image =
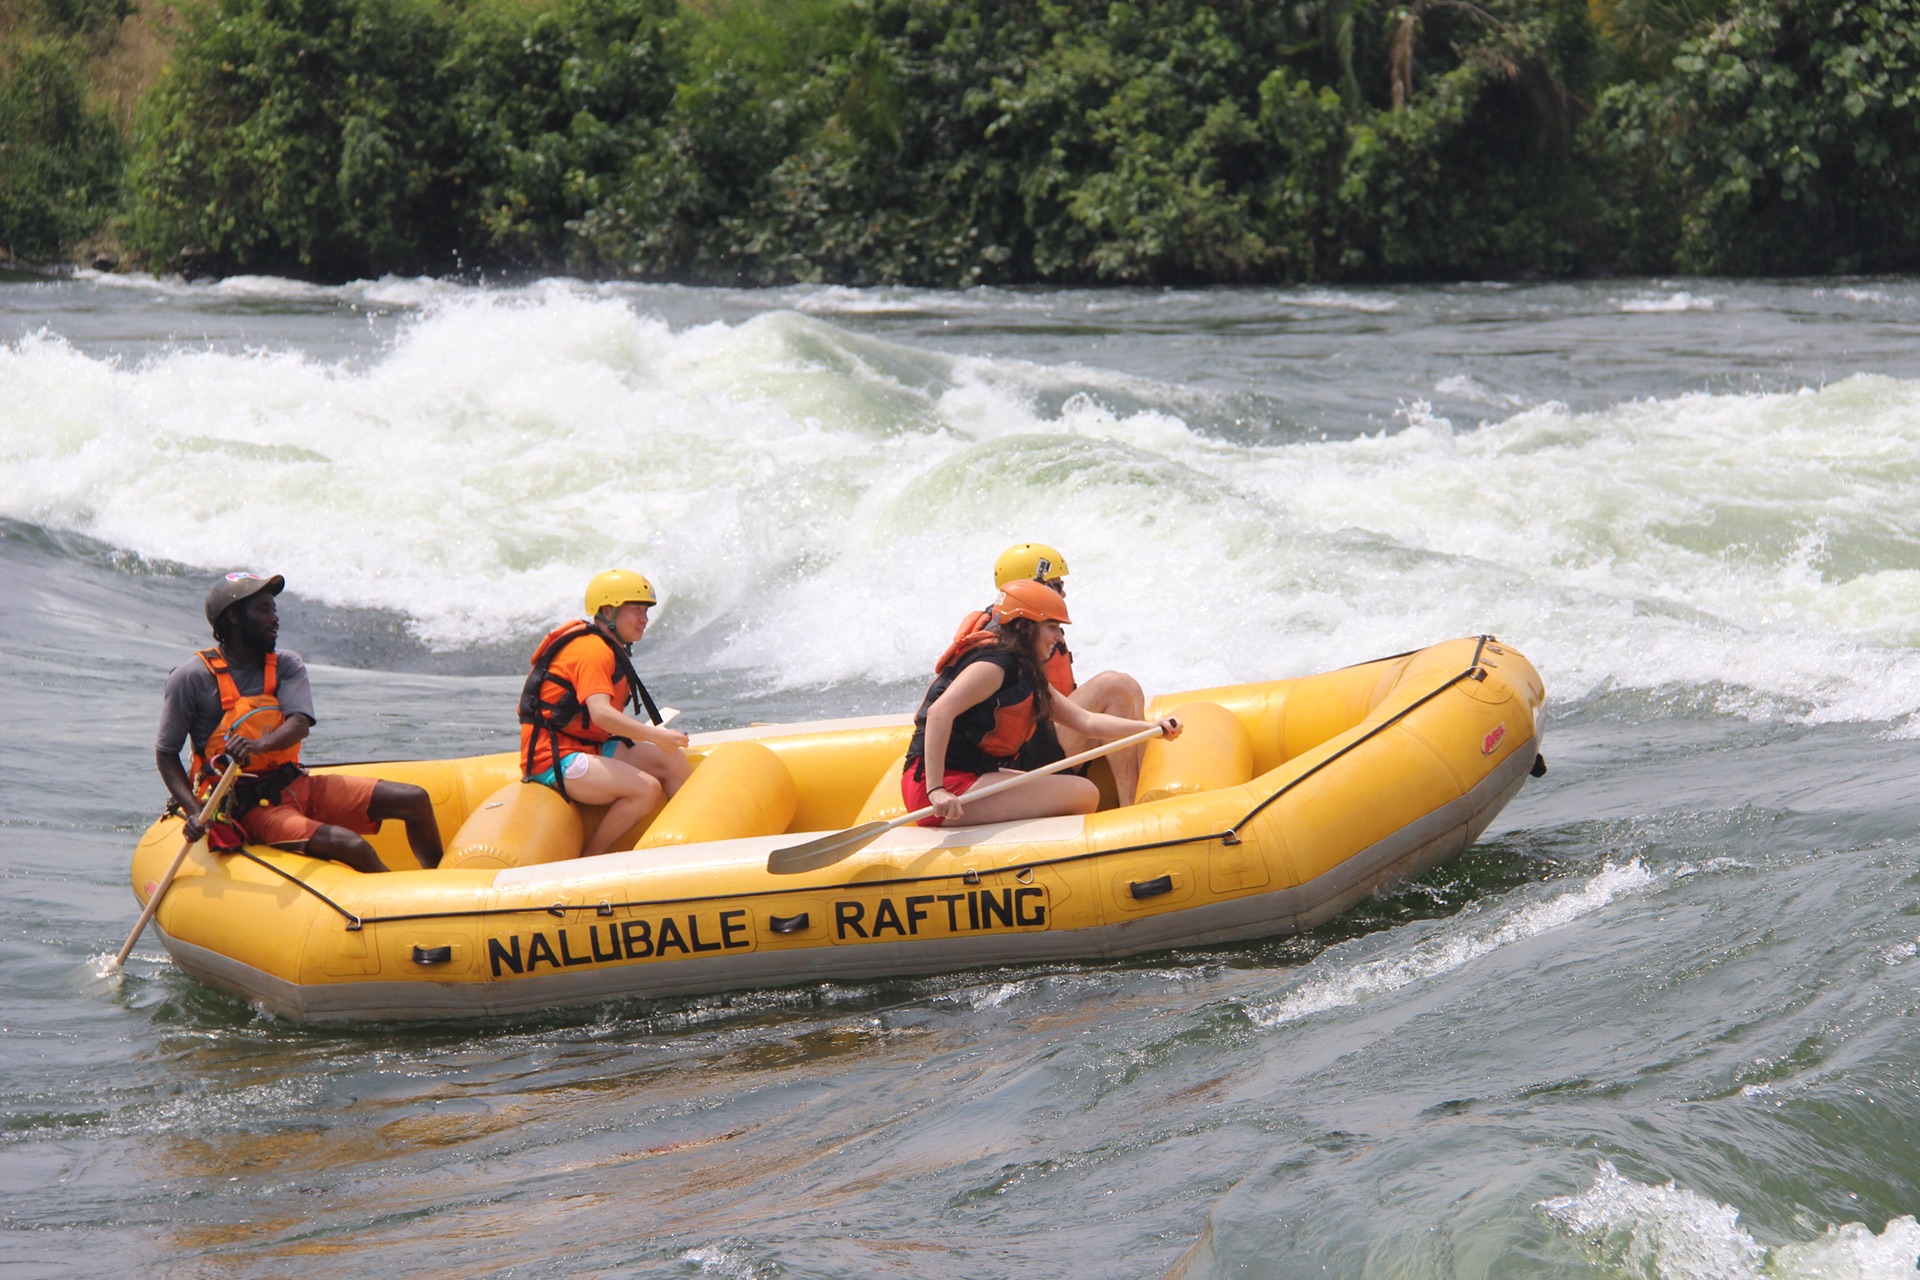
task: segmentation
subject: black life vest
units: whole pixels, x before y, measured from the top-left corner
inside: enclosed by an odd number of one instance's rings
[[[1001,669],[1002,685],[993,694],[955,717],[946,753],[945,768],[981,775],[1015,765],[1025,744],[1033,737],[1040,720],[1036,694],[1022,672],[1022,664],[1012,655],[994,646],[992,634],[982,633],[981,640],[956,654],[952,648],[943,657],[944,665],[930,685],[915,716],[915,730],[908,749],[906,769],[913,777],[923,776],[926,720],[929,707],[943,695],[962,671],[978,662],[987,662]]]
[[[562,737],[594,751],[615,736],[593,726],[590,713],[571,681],[549,670],[563,649],[575,640],[592,636],[606,644],[613,655],[616,677],[628,687],[627,709],[637,710],[643,706],[651,724],[663,723],[660,713],[631,664],[628,647],[600,623],[575,620],[551,632],[536,650],[518,704],[518,721],[533,731],[526,735],[522,753],[523,780],[531,781],[534,744],[541,733],[548,735],[556,790],[565,798]]]

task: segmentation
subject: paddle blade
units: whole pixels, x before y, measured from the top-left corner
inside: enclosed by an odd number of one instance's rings
[[[64,985],[69,990],[77,994],[92,995],[105,994],[121,987],[124,976],[123,968],[113,954],[103,952],[90,957],[84,964],[77,966],[66,974]]]
[[[893,827],[893,822],[881,820],[868,823],[805,843],[776,849],[768,856],[768,871],[776,874],[806,871],[825,866],[863,847]]]

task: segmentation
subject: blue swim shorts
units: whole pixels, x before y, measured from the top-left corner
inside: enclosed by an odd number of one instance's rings
[[[569,752],[562,755],[558,766],[568,781],[576,780],[584,774],[588,758],[585,753]],[[528,777],[524,780],[557,789],[557,781],[554,767]],[[598,754],[603,757],[613,757],[620,743],[611,739],[600,746]]]

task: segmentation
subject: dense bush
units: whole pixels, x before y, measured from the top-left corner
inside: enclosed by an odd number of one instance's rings
[[[1920,2],[1905,0],[1868,4],[1847,0],[1741,0],[1727,20],[1681,45],[1670,75],[1659,81],[1617,85],[1602,99],[1602,133],[1633,208],[1659,210],[1665,222],[1633,228],[1632,255],[1642,267],[1725,273],[1908,270],[1920,264]]]
[[[638,158],[625,184],[579,225],[605,264],[637,272],[760,282],[792,278],[963,284],[980,280],[1201,281],[1437,274],[1568,267],[1572,254],[1559,228],[1584,192],[1570,154],[1573,108],[1563,68],[1585,74],[1586,19],[1579,5],[1533,0],[1510,20],[1458,1],[1411,8],[1339,0],[1292,5],[1154,0],[1100,5],[874,0],[807,29],[851,34],[792,45],[779,65],[742,65],[731,44],[708,56],[682,91],[653,151]]]
[[[204,252],[223,267],[331,277],[453,263],[440,255],[454,244],[448,185],[456,152],[437,72],[447,53],[451,27],[428,0],[217,0],[194,13],[168,72],[148,100],[136,133],[129,235],[158,262],[186,251]]]
[[[499,9],[472,15],[440,79],[449,93],[447,129],[457,137],[457,156],[452,165],[462,244],[478,257],[520,261],[566,260],[577,269],[595,269],[568,231],[569,223],[598,209],[632,162],[652,143],[654,121],[671,105],[681,70],[672,0],[571,0],[535,14]]]
[[[1161,282],[1395,279],[1616,269],[1750,271],[1904,268],[1920,258],[1920,0],[699,0],[205,0],[139,115],[123,207],[125,232],[158,265],[191,249],[222,267],[328,277],[469,267],[537,268],[706,282]],[[13,95],[0,137],[1,207],[9,234],[36,253],[103,217],[116,153],[71,76],[15,39],[0,92]],[[128,0],[14,0],[37,6],[40,49],[115,20]]]
[[[16,38],[0,46],[0,244],[13,256],[48,258],[95,230],[117,187],[123,153],[120,138],[106,114],[88,103],[75,70],[77,58],[72,37],[53,36]]]

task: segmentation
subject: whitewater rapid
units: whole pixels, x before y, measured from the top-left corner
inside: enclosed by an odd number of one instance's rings
[[[1907,529],[1920,470],[1920,381],[1866,374],[1780,392],[1689,392],[1580,410],[1487,387],[1460,370],[1432,379],[1436,396],[1485,408],[1476,419],[1401,397],[1388,420],[1338,436],[1247,417],[1245,401],[1127,369],[942,350],[851,328],[830,291],[736,319],[674,324],[645,299],[561,281],[501,292],[392,280],[352,287],[351,305],[394,311],[387,338],[353,356],[178,342],[138,359],[89,351],[44,328],[0,347],[0,517],[102,540],[168,572],[250,565],[286,574],[297,593],[332,605],[389,610],[436,650],[516,640],[571,612],[583,579],[615,563],[643,569],[663,590],[653,645],[690,644],[771,690],[915,679],[959,612],[985,599],[985,565],[1011,540],[1040,539],[1068,549],[1082,662],[1125,667],[1161,689],[1301,673],[1462,634],[1497,632],[1555,673],[1554,698],[1685,688],[1740,716],[1907,722],[1920,705],[1920,544]],[[342,291],[240,280],[223,292],[338,302]],[[1357,293],[1348,300],[1369,324],[1396,303]],[[1626,297],[1650,321],[1675,308]]]

